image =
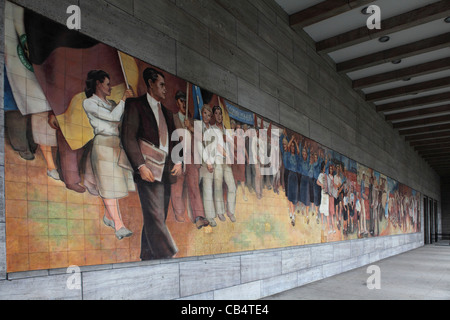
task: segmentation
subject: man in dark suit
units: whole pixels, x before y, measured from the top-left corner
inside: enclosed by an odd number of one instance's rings
[[[134,171],[134,179],[137,185],[143,214],[143,226],[141,242],[141,260],[172,258],[178,250],[166,225],[166,221],[170,197],[171,185],[182,172],[182,163],[175,164],[171,163],[171,153],[173,146],[171,139],[172,132],[175,130],[172,112],[164,107],[161,103],[166,97],[166,87],[164,75],[155,69],[147,68],[142,74],[147,87],[147,94],[137,98],[127,99],[123,119],[121,134],[122,146]],[[140,150],[139,140],[143,140],[152,144],[167,153],[163,176],[161,182],[156,181],[152,172],[145,164],[145,160]]]

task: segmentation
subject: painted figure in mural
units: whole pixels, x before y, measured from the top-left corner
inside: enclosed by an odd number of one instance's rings
[[[373,201],[374,199],[373,208],[373,217],[374,221],[373,222],[374,226],[374,230],[373,235],[378,237],[379,233],[379,211],[381,198],[380,195],[380,189],[381,181],[380,181],[376,178],[374,179],[373,196]]]
[[[69,145],[60,127],[57,119],[53,112],[50,112],[48,120],[50,126],[56,130],[56,134],[59,160],[59,171],[61,179],[65,184],[67,188],[78,193],[84,193],[87,189],[81,184],[82,180],[80,172],[80,164],[87,147],[87,146],[74,150]]]
[[[255,145],[257,142],[256,140],[255,142],[256,132],[253,127],[246,124],[243,125],[245,135],[249,138],[245,140],[245,145],[246,151],[249,157],[246,163],[246,185],[250,193],[255,192],[258,199],[262,196],[260,192],[261,188],[260,187],[260,180],[258,179],[257,170],[256,166],[257,162],[256,156],[254,151]]]
[[[374,236],[374,201],[375,203],[374,194],[374,180],[373,173],[372,171],[369,177],[369,191],[368,196],[369,208],[369,231],[370,235]]]
[[[343,234],[346,235],[349,233],[348,227],[349,225],[349,193],[347,181],[343,183],[342,196],[341,207],[343,223]]]
[[[176,183],[172,184],[171,189],[171,201],[176,221],[181,222],[185,222],[184,215],[187,208],[191,213],[192,217],[192,221],[198,229],[210,225],[206,219],[202,200],[198,182],[199,180],[199,171],[200,165],[185,161],[183,172],[177,179]],[[194,124],[193,119],[189,118],[188,112],[186,108],[186,95],[183,91],[178,91],[175,96],[176,103],[179,109],[178,113],[174,115],[174,123],[176,129],[184,129],[184,134],[189,135],[188,139],[184,139],[184,137],[179,137],[185,142],[189,142],[193,143],[192,135],[194,134]],[[186,146],[183,148],[183,152],[189,152],[188,157],[190,156],[192,161],[193,144],[192,146]],[[188,201],[188,205],[186,205],[186,201]]]
[[[261,197],[260,189],[260,181],[258,178],[258,174],[256,166],[257,162],[256,156],[254,151],[257,141],[255,141],[256,137],[256,133],[253,127],[246,124],[243,125],[245,140],[245,150],[248,156],[245,163],[245,184],[249,191],[251,193],[255,192],[258,199],[262,198]]]
[[[57,147],[56,130],[50,126],[48,122],[48,118],[51,112],[43,112],[45,113],[33,114],[31,118],[32,126],[33,137],[34,141],[38,144],[41,150],[45,160],[47,164],[47,175],[55,180],[61,180],[54,160],[52,148]]]
[[[270,169],[270,161],[268,161],[271,155],[271,150],[272,146],[270,142],[270,135],[268,132],[266,138],[262,138],[258,130],[259,139],[258,140],[259,151],[258,149],[258,158],[260,167],[261,177],[261,181],[262,189],[266,188],[268,190],[272,190],[273,175]],[[260,159],[261,155],[265,158]]]
[[[353,183],[350,184],[349,203],[349,213],[350,233],[354,233],[355,232],[355,228],[359,225],[357,224],[356,205],[356,194],[355,190],[354,185]]]
[[[336,187],[334,182],[335,176],[335,166],[332,162],[329,167],[328,180],[328,192],[330,196],[329,199],[329,212],[331,224],[333,227],[333,233],[335,233],[334,226],[335,223],[337,223],[336,210],[335,202],[336,204],[337,202],[337,196],[338,196]],[[333,221],[334,218],[334,223]]]
[[[234,133],[233,137],[234,141],[234,161],[232,165],[232,170],[236,185],[236,189],[239,189],[239,185],[243,193],[243,197],[244,201],[248,201],[245,190],[245,178],[246,180],[245,171],[246,165],[245,165],[248,161],[248,154],[245,147],[245,141],[244,132],[241,123],[235,121]],[[238,145],[239,141],[244,141],[244,145]],[[232,128],[233,130],[233,123]]]
[[[162,73],[152,68],[146,68],[143,73],[143,79],[147,87],[147,93],[137,98],[127,99],[123,119],[121,135],[122,146],[129,160],[134,172],[134,176],[141,204],[143,217],[143,226],[141,242],[141,260],[171,258],[179,251],[166,225],[166,221],[171,191],[171,183],[176,182],[176,177],[182,173],[182,163],[173,163],[170,156],[174,145],[170,138],[175,128],[172,114],[162,103],[167,93],[165,77]],[[155,180],[155,176],[150,168],[146,165],[146,161],[140,149],[140,140],[150,143],[156,148],[166,153],[166,160],[161,181]]]
[[[273,176],[272,184],[274,193],[279,194],[280,192],[280,188],[284,186],[284,183],[282,182],[282,178],[284,174],[284,165],[283,160],[282,151],[284,147],[282,143],[284,143],[284,141],[279,141],[279,143],[275,145],[272,152],[277,155],[278,155],[279,162],[278,160],[278,166],[274,175]]]
[[[319,215],[321,216],[322,230],[325,230],[325,222],[328,227],[328,234],[332,233],[332,218],[329,214],[329,203],[328,184],[328,180],[326,172],[326,162],[321,162],[320,169],[320,173],[316,182],[319,187],[320,187],[321,191],[321,202],[319,208]]]
[[[214,160],[215,152],[214,141],[210,142],[212,137],[210,128],[211,128],[210,122],[212,115],[212,110],[209,104],[204,104],[201,110],[202,120],[197,122],[200,123],[202,134],[200,138],[197,134],[194,138],[197,145],[196,149],[199,153],[202,164],[199,170],[199,183],[202,188],[202,199],[205,212],[205,216],[208,222],[211,227],[216,227],[217,225],[215,220],[216,214],[213,195],[214,169]]]
[[[87,188],[91,193],[98,194],[102,199],[106,209],[103,221],[106,225],[114,229],[116,237],[120,240],[126,237],[130,237],[133,233],[125,227],[120,212],[118,199],[128,196],[128,191],[135,191],[135,187],[132,179],[131,172],[119,166],[120,143],[119,130],[126,100],[134,95],[131,90],[126,90],[121,101],[117,105],[115,101],[106,99],[111,95],[112,89],[110,85],[110,77],[104,70],[92,70],[87,75],[85,92],[87,99],[83,101],[83,107],[95,134],[91,151],[90,156],[87,160],[87,167],[91,167],[94,180],[95,188]]]
[[[365,171],[363,171],[361,180],[360,185],[360,204],[361,208],[360,213],[360,236],[366,236],[368,233],[366,223],[366,209],[365,211],[366,205],[366,201],[368,201],[368,197],[366,193],[365,185],[366,177]]]
[[[291,221],[292,226],[295,226],[295,209],[298,202],[298,191],[299,183],[297,171],[297,159],[295,149],[295,137],[293,134],[288,143],[287,140],[288,138],[285,130],[279,139],[282,139],[283,149],[282,155],[285,168],[285,173],[284,177],[285,181],[285,188],[286,193],[289,203],[289,214]]]
[[[378,202],[377,231],[377,235],[380,235],[380,224],[385,216],[387,201],[386,184],[386,180],[384,177],[380,177],[380,185],[378,191]]]
[[[313,179],[313,188],[314,196],[313,198],[314,208],[316,215],[317,223],[319,223],[319,208],[321,204],[321,199],[322,193],[320,185],[317,184],[317,180],[321,172],[321,165],[323,161],[323,150],[320,149],[314,153]],[[323,169],[326,170],[326,167]]]
[[[259,157],[259,148],[260,146],[259,131],[258,127],[255,127],[255,130],[250,131],[251,135],[249,136],[250,140],[250,160],[251,158],[250,164],[252,171],[253,186],[258,200],[262,198],[263,181],[261,173],[261,163]]]
[[[216,106],[212,109],[215,123],[212,127],[217,137],[218,142],[214,168],[214,199],[216,214],[221,221],[225,221],[225,212],[232,222],[236,221],[235,217],[236,205],[236,186],[231,166],[234,156],[234,152],[229,149],[229,143],[234,143],[234,139],[230,136],[223,123],[223,114],[222,109],[218,106]],[[227,190],[227,205],[225,209],[223,185],[225,183]]]
[[[342,219],[343,217],[342,213],[343,209],[343,202],[344,182],[345,182],[343,174],[342,169],[341,163],[337,163],[335,167],[336,169],[336,173],[334,179],[334,181],[336,192],[337,197],[335,199],[335,210],[337,223],[337,227],[340,231],[343,223]]]
[[[312,213],[313,217],[316,213],[315,194],[316,193],[315,188],[317,185],[314,178],[314,171],[316,166],[321,164],[317,164],[318,160],[317,153],[311,151],[311,155],[310,157],[308,174],[309,182],[309,194],[310,206]]]
[[[297,156],[297,171],[301,176],[299,180],[299,196],[298,200],[302,206],[302,215],[305,215],[306,211],[306,221],[309,225],[309,207],[311,203],[310,200],[310,181],[309,177],[310,159],[310,150],[308,142],[304,141],[300,146],[297,140],[296,142]]]

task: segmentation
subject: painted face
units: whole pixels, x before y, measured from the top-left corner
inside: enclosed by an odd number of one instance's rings
[[[97,89],[102,95],[106,96],[106,97],[111,95],[112,88],[111,87],[110,83],[110,79],[109,79],[105,77],[102,84],[100,81],[97,81]]]
[[[186,101],[183,99],[178,99],[176,102],[180,112],[184,115],[186,115]]]
[[[164,78],[160,75],[159,74],[157,79],[153,84],[150,80],[150,86],[149,91],[150,89],[150,94],[155,100],[160,101],[164,100],[166,97],[167,90]]]
[[[205,109],[204,111],[203,109],[202,116],[203,121],[205,124],[209,124],[211,120],[211,117],[212,115],[210,111]]]
[[[293,155],[295,152],[295,148],[294,144],[291,144],[290,151]]]
[[[222,111],[219,109],[218,109],[214,112],[214,116],[216,123],[221,124],[223,122],[223,118]]]
[[[242,129],[241,125],[240,124],[236,124],[236,129],[235,127],[236,133],[238,136],[243,136],[244,132]]]

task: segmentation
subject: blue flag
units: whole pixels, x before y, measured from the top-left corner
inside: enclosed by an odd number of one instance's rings
[[[203,106],[203,100],[200,87],[193,85],[192,86],[193,95],[194,109],[194,119],[197,120],[202,120],[201,109]]]

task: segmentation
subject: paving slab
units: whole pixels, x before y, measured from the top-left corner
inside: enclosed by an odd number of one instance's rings
[[[450,300],[450,245],[432,244],[392,257],[385,259],[364,267],[359,268],[334,276],[271,296],[267,297],[261,300]],[[379,288],[370,289],[368,283],[375,283],[375,273],[368,270],[369,266],[375,266],[378,271]]]

